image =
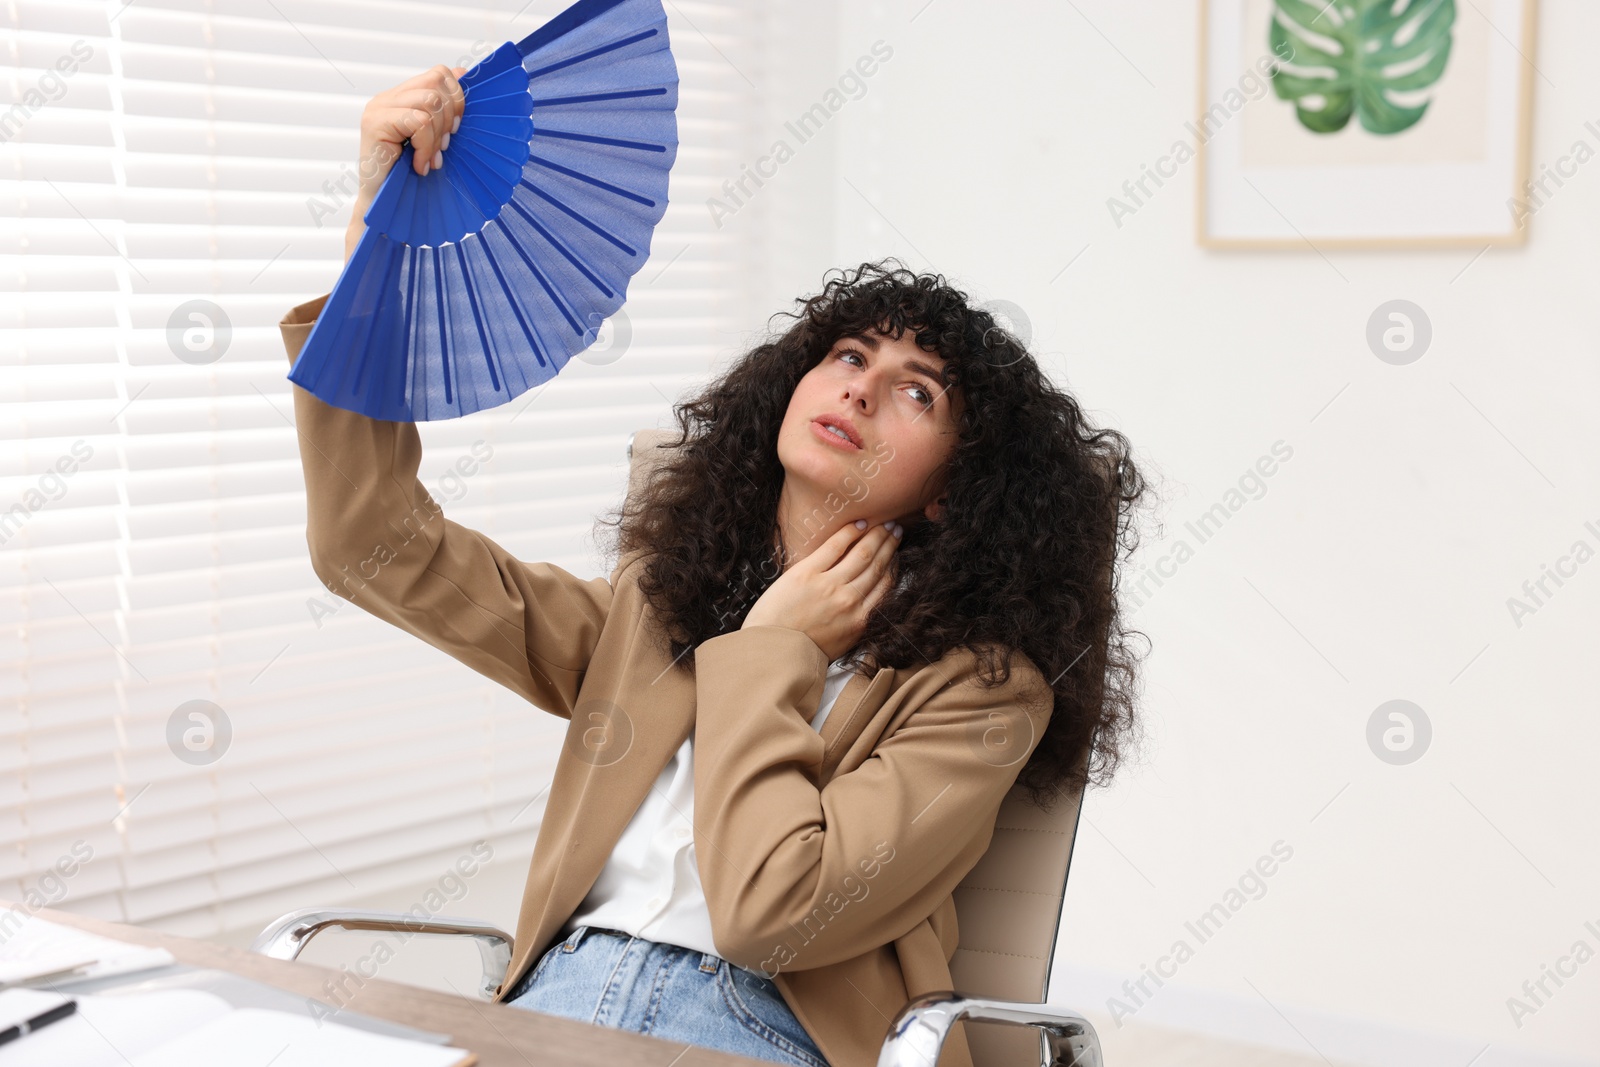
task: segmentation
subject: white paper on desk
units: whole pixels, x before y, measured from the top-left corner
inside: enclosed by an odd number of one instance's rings
[[[77,1013],[0,1047],[0,1067],[125,1067],[129,1060],[177,1036],[233,1011],[227,1002],[215,994],[194,990],[166,990],[135,995],[76,995]],[[8,1013],[36,1009],[40,1012],[61,998],[45,990],[11,989],[0,992],[0,1006]]]
[[[386,1067],[452,1067],[468,1056],[464,1050],[397,1038],[274,1010],[233,1008],[218,995],[196,990],[166,990],[135,994],[77,996],[77,1013],[0,1047],[0,1067],[198,1067],[345,1067],[352,1064],[382,1064]],[[0,990],[0,1011],[33,1015],[59,1001],[57,994],[31,989]]]
[[[303,1016],[263,1009],[237,1009],[132,1061],[134,1067],[251,1067],[345,1067],[352,1064],[382,1064],[386,1067],[450,1067],[461,1062],[468,1054],[465,1050],[391,1037],[328,1022],[318,1023]]]
[[[92,934],[72,927],[48,921],[17,908],[0,908],[0,930],[5,934],[0,940],[0,985],[24,981],[81,964],[88,964],[73,980],[139,971],[176,962],[165,949],[149,948]]]

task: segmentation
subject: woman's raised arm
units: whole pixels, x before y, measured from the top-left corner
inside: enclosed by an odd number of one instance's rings
[[[613,587],[606,579],[583,580],[550,563],[523,563],[486,536],[447,519],[417,476],[422,448],[415,424],[380,420],[328,404],[297,385],[291,385],[307,498],[307,543],[314,571],[332,592],[438,648],[553,714],[570,719],[577,693],[612,604]],[[362,159],[382,158],[382,171],[370,179],[365,173],[346,252],[360,237],[361,218],[406,137],[411,136],[421,162],[423,149],[442,142],[459,107],[460,88],[442,66],[374,97],[362,116]],[[292,308],[279,325],[292,367],[328,297],[324,296]],[[435,112],[427,108],[436,99],[446,103]]]

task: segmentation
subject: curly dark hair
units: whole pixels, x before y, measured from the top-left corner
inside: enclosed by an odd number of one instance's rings
[[[796,300],[800,311],[775,313],[797,321],[766,337],[696,395],[673,406],[679,434],[648,484],[598,523],[617,528],[611,559],[642,549],[647,558],[638,583],[679,663],[691,672],[694,645],[740,627],[754,601],[783,571],[773,558],[778,499],[786,475],[776,452],[779,430],[797,383],[842,337],[875,328],[895,340],[910,328],[917,346],[944,357],[943,380],[962,397],[958,441],[943,483],[946,510],[939,520],[913,519],[895,553],[898,581],[872,612],[853,655],[895,669],[933,662],[962,645],[978,657],[980,685],[995,686],[1010,678],[1012,650],[1021,650],[1050,682],[1055,697],[1049,726],[1017,778],[1035,804],[1049,809],[1059,796],[1108,781],[1136,736],[1136,662],[1129,639],[1143,634],[1123,628],[1116,595],[1119,547],[1131,554],[1139,541],[1132,510],[1147,490],[1123,434],[1090,426],[1076,400],[1054,384],[1019,340],[939,275],[915,274],[888,259],[825,275],[821,293]]]

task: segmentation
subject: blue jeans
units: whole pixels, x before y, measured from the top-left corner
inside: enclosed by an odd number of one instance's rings
[[[670,944],[654,942],[605,928],[578,926],[565,941],[551,946],[504,1000],[512,1006],[798,1067],[829,1067],[826,1059],[785,1003],[774,982],[759,972],[740,967],[712,954]]]

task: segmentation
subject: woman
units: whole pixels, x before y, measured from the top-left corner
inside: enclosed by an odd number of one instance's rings
[[[491,540],[445,518],[416,476],[421,449],[415,425],[367,419],[295,389],[313,567],[331,590],[456,657],[569,723],[524,891],[513,960],[496,999],[518,1006],[804,1067],[869,1067],[892,1018],[911,996],[950,986],[948,962],[957,940],[952,890],[985,852],[1001,801],[1017,782],[1041,805],[1110,774],[1133,725],[1133,661],[1111,591],[1117,545],[1134,546],[1129,511],[1145,490],[1119,433],[1093,429],[1015,340],[940,278],[865,263],[804,302],[791,327],[750,352],[691,401],[676,405],[677,446],[617,517],[612,576],[584,581],[551,564],[520,562]],[[370,200],[408,137],[419,173],[439,166],[461,108],[460,69],[438,67],[373,98],[362,115],[363,184],[346,243],[353,250]],[[326,297],[293,308],[280,325],[292,364]],[[963,1030],[956,1026],[941,1062],[971,1067]]]

